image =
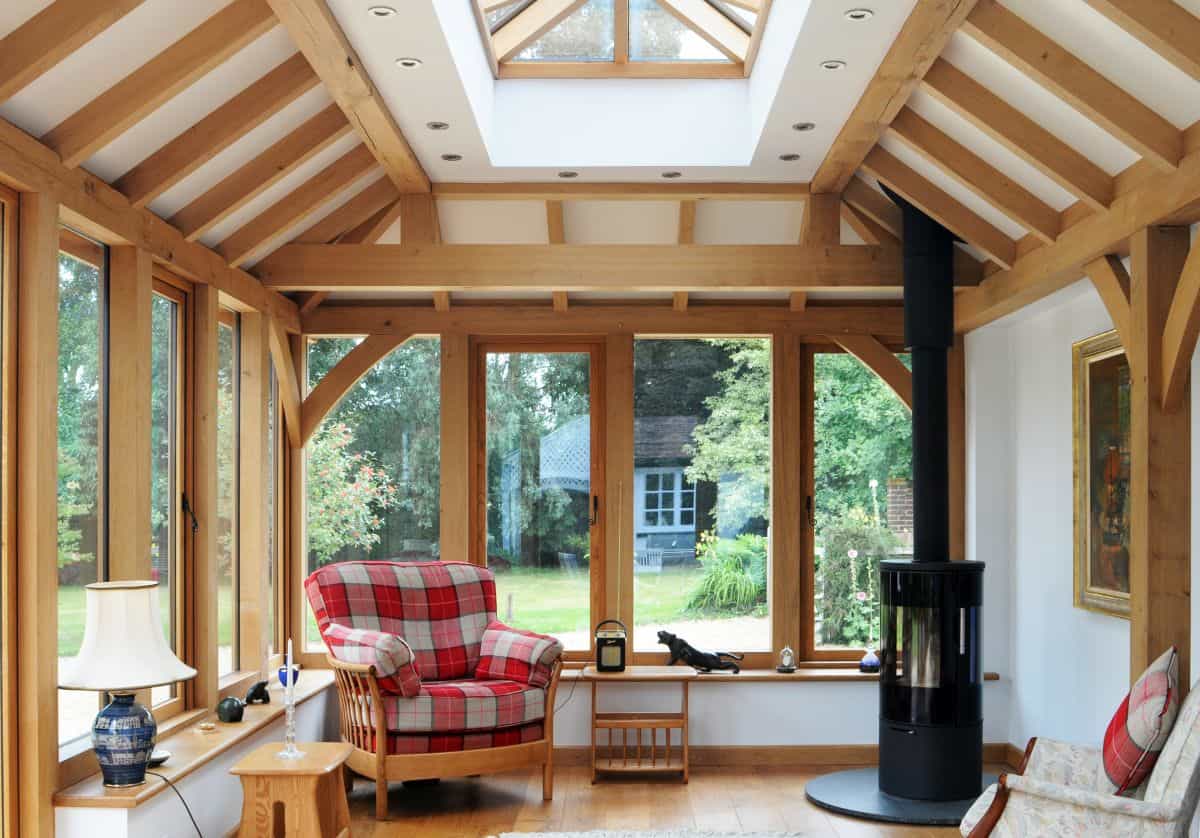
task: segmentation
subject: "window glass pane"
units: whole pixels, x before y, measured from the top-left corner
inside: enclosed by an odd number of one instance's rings
[[[323,422],[306,448],[308,572],[330,563],[353,560],[435,561],[439,558],[440,494],[440,340],[414,337],[377,363],[348,393]],[[318,339],[308,343],[309,378],[316,383],[356,342],[343,339]],[[324,648],[306,601],[308,649]],[[466,556],[446,556],[446,560],[465,560]]]
[[[556,635],[568,650],[587,650],[591,647],[590,580],[591,417],[590,412],[590,355],[585,352],[540,353],[530,352],[500,353],[487,353],[487,561],[496,574],[499,618],[515,627]]]
[[[820,353],[814,359],[815,526],[814,635],[817,648],[876,649],[879,641],[878,562],[885,558],[912,555],[911,416],[900,400],[875,373],[848,354]]]
[[[179,549],[178,512],[180,508],[179,403],[179,360],[178,303],[157,294],[152,297],[151,395],[151,576],[159,583],[160,611],[165,636],[173,649],[179,650],[177,629],[176,592]],[[175,685],[163,685],[152,689],[152,702],[158,703],[175,695]]]
[[[752,31],[757,22],[758,14],[740,7],[725,0],[707,0],[711,5],[724,12],[726,16],[743,28],[748,33]]]
[[[534,0],[514,0],[485,14],[485,20],[489,32],[494,33],[516,15],[532,4]]]
[[[279,420],[278,383],[272,365],[269,374],[265,461],[267,495],[266,499],[267,551],[267,611],[266,618],[268,646],[267,655],[273,654],[277,646],[275,617],[276,581],[279,559],[278,505],[280,476],[278,444],[280,439],[277,429]]]
[[[768,612],[771,354],[770,339],[741,339],[638,339],[635,343],[635,459],[635,483],[656,477],[662,489],[656,497],[661,512],[655,518],[635,512],[632,520],[645,522],[633,532],[634,557],[635,650],[661,651],[656,634],[659,629],[671,630],[702,650],[763,651],[772,647]],[[650,493],[635,494],[635,503],[648,503]]]
[[[614,0],[589,0],[586,4],[563,20],[543,36],[532,43],[515,57],[514,61],[612,61],[614,57]]]
[[[727,57],[661,6],[654,0],[630,0],[630,59],[636,61],[709,61],[728,62]]]
[[[105,284],[103,247],[64,229],[59,260],[58,365],[58,484],[57,488],[58,552],[58,659],[76,656],[82,640],[85,616],[84,586],[103,578],[102,498],[103,452],[103,333]],[[96,692],[59,690],[59,744],[88,736],[99,703]]]
[[[238,401],[239,359],[236,318],[233,323],[221,322],[218,329],[218,352],[217,491],[218,651],[218,672],[222,676],[238,669],[237,609],[238,595],[237,577],[238,535],[237,519],[239,490],[238,469],[239,406]]]

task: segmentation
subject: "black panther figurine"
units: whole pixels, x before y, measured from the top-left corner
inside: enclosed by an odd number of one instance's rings
[[[732,670],[735,674],[740,672],[739,662],[744,656],[725,652],[716,653],[702,652],[694,648],[684,639],[662,629],[658,633],[658,642],[667,646],[670,651],[669,665],[673,665],[680,660],[693,667],[699,672],[706,673],[716,670]]]

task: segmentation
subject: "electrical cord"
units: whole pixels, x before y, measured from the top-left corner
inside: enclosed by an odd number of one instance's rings
[[[203,838],[203,835],[191,810],[182,794],[171,780],[161,773],[146,770],[146,774],[157,777],[164,781],[174,792],[179,799],[185,810],[199,838]]]
[[[572,681],[571,688],[567,696],[554,710],[556,714],[564,708],[571,700],[574,694],[579,679],[575,677]]]

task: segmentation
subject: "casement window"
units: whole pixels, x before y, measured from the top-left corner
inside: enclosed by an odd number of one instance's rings
[[[15,479],[14,461],[15,419],[15,304],[17,252],[16,218],[18,210],[18,195],[0,185],[0,442],[0,580],[0,679],[6,684],[15,684],[15,578],[16,558],[10,517]],[[0,748],[0,833],[15,835],[18,786],[12,755],[16,748]],[[3,689],[0,693],[0,741],[11,743],[16,741],[16,716],[8,702],[12,691]]]
[[[640,522],[637,528],[640,532],[663,532],[686,531],[695,524],[695,485],[688,480],[685,471],[680,469],[652,469],[635,471],[635,489],[639,503],[635,516]]]
[[[217,542],[218,606],[218,676],[224,676],[240,670],[238,605],[239,599],[239,528],[238,524],[240,496],[239,461],[240,433],[240,344],[238,314],[222,309],[218,329],[217,406]]]

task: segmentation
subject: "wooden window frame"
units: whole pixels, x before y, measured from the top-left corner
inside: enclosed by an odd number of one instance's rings
[[[487,567],[486,424],[486,356],[490,353],[589,354],[590,467],[591,495],[599,513],[589,528],[592,559],[589,563],[590,597],[590,628],[606,616],[606,575],[605,516],[609,513],[605,489],[606,347],[604,341],[591,337],[556,337],[523,336],[519,338],[480,336],[470,338],[468,401],[469,447],[469,477],[471,508],[469,561]],[[580,663],[592,660],[594,656],[594,638],[589,630],[588,650],[568,650],[564,656],[565,661]]]
[[[18,195],[0,183],[0,394],[0,496],[0,608],[4,609],[0,623],[0,782],[0,833],[18,836],[17,819],[19,785],[17,781],[17,744],[16,725],[18,709],[15,662],[17,621],[15,530],[17,492],[15,463],[16,427],[16,288],[18,233]]]

